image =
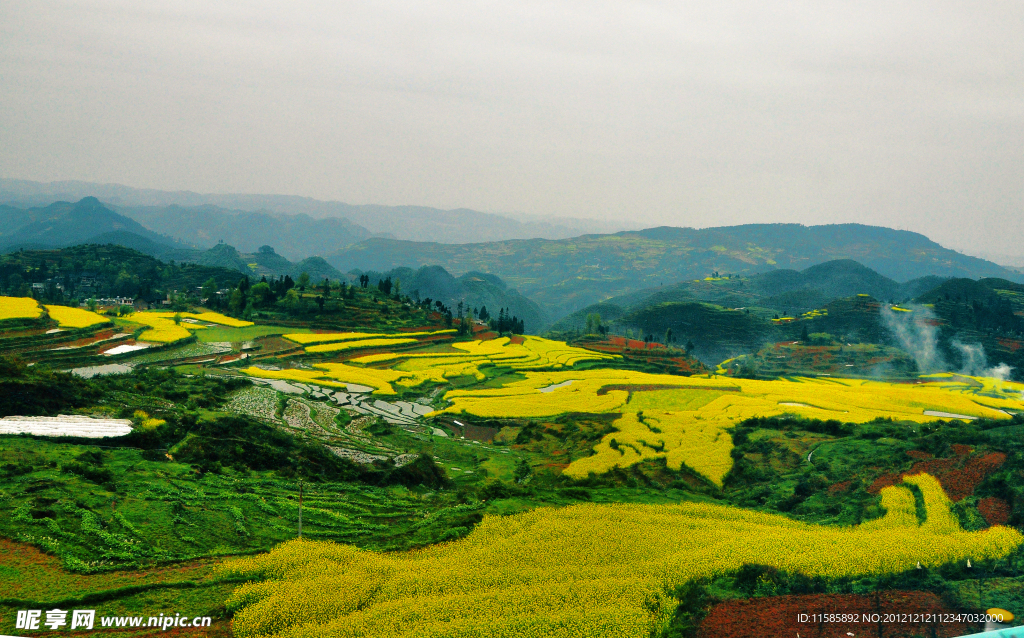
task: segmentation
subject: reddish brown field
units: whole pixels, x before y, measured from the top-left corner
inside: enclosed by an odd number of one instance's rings
[[[1005,500],[994,497],[988,497],[980,500],[977,505],[978,510],[990,526],[995,525],[1005,525],[1009,520],[1011,509],[1009,505]]]
[[[1006,461],[1006,454],[999,452],[992,452],[984,454],[973,453],[969,447],[962,445],[952,445],[951,450],[955,456],[946,458],[934,458],[922,451],[911,451],[907,454],[918,461],[908,470],[898,474],[889,474],[878,477],[867,490],[871,493],[876,494],[886,487],[901,484],[903,477],[925,472],[938,478],[950,499],[956,502],[972,495],[977,486],[990,474],[1000,467]]]
[[[812,619],[815,614],[881,614],[925,614],[950,613],[955,611],[944,606],[940,598],[933,593],[909,591],[891,591],[868,595],[800,595],[769,597],[729,601],[715,606],[701,624],[697,634],[699,638],[751,638],[780,637],[827,638],[852,636],[861,637],[906,638],[917,636],[933,636],[937,638],[950,638],[980,631],[980,626],[962,623],[886,622],[823,622]],[[811,618],[802,624],[798,619],[801,613]]]

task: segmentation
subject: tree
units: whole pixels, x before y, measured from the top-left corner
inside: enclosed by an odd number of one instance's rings
[[[519,484],[525,484],[533,474],[532,469],[526,459],[520,459],[518,463],[516,464],[513,475],[515,482]]]
[[[310,277],[308,273],[302,272],[299,277],[297,283],[299,290],[304,292],[305,288],[310,285]]]
[[[692,341],[690,340],[689,339],[685,345],[685,351],[687,355],[691,354],[695,347]]]
[[[597,313],[589,313],[586,318],[586,334],[591,335],[600,333],[601,325],[601,316]]]
[[[481,321],[487,321],[490,317],[490,316],[485,305],[480,307],[478,316]]]
[[[261,281],[253,286],[250,290],[250,296],[253,302],[254,306],[261,307],[269,306],[273,304],[275,300],[275,296],[269,284]]]
[[[246,295],[242,289],[239,287],[233,289],[228,302],[228,306],[230,311],[237,314],[242,313],[246,307],[247,303]]]
[[[319,308],[320,312],[323,312],[325,304],[325,300],[323,296],[321,295],[316,297],[316,302]]]
[[[806,323],[802,329],[800,340],[805,344],[810,340]]]
[[[208,303],[216,300],[217,284],[215,280],[211,277],[203,284],[202,291],[203,299]]]
[[[665,332],[664,339],[665,345],[668,346],[673,340],[673,333],[671,328],[667,328]]]

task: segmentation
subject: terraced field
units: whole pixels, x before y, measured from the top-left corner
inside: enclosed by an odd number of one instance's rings
[[[686,465],[719,485],[732,466],[730,428],[746,419],[790,414],[807,418],[861,423],[884,417],[920,423],[946,418],[973,418],[1010,419],[1009,411],[1024,413],[1023,384],[982,381],[967,377],[932,377],[914,385],[847,379],[799,379],[764,381],[716,377],[682,377],[615,370],[590,370],[575,372],[526,372],[526,379],[492,389],[451,390],[444,397],[452,403],[443,412],[495,418],[537,418],[569,413],[621,413],[615,422],[616,432],[606,435],[594,449],[596,455],[574,461],[564,473],[581,478],[617,467],[628,467],[646,459],[664,457],[672,470]]]
[[[235,636],[425,636],[429,635],[548,636],[648,636],[666,626],[676,603],[664,593],[682,583],[739,568],[743,564],[768,565],[794,573],[832,577],[895,573],[921,565],[1007,556],[1024,542],[1020,532],[1002,526],[975,533],[961,531],[936,480],[926,474],[906,479],[924,494],[928,522],[921,524],[905,514],[915,498],[907,487],[889,487],[884,495],[895,507],[876,524],[847,529],[812,526],[781,517],[716,505],[685,503],[678,505],[579,505],[562,509],[543,508],[512,517],[487,517],[466,539],[412,553],[375,554],[340,545],[292,541],[266,555],[227,563],[225,574],[259,581],[238,588],[228,604],[235,611]]]

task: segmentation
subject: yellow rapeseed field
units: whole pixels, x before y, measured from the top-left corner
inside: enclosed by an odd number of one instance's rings
[[[414,338],[370,338],[372,339],[353,340],[320,344],[308,346],[304,349],[310,353],[324,353],[371,347],[382,347],[414,343],[418,340]]]
[[[64,306],[52,305],[45,306],[50,317],[56,321],[60,327],[73,328],[82,328],[109,322],[111,319],[84,309]]]
[[[139,338],[144,341],[164,343],[170,343],[189,338],[191,334],[188,329],[200,329],[205,327],[200,325],[184,323],[176,324],[173,319],[175,313],[157,312],[137,312],[126,316],[124,319],[130,322],[144,325],[150,328],[141,333]]]
[[[667,593],[682,582],[732,571],[751,562],[797,573],[832,578],[884,574],[953,562],[1006,556],[1024,542],[1020,532],[1001,526],[974,533],[960,530],[937,481],[926,474],[907,478],[924,492],[928,522],[920,526],[913,512],[913,494],[904,486],[883,489],[883,503],[892,509],[880,520],[847,529],[812,525],[774,515],[707,503],[668,505],[618,504],[583,504],[562,508],[542,508],[508,517],[488,516],[464,539],[409,552],[382,554],[328,542],[290,541],[264,555],[227,562],[224,571],[253,580],[237,589],[227,604],[235,611],[234,634],[240,638],[466,637],[549,637],[582,638],[602,636],[648,637],[666,625],[676,602]]]
[[[0,321],[12,319],[30,319],[40,317],[42,310],[34,299],[27,297],[0,297]]]
[[[340,341],[361,340],[376,338],[405,338],[457,333],[457,329],[445,329],[436,331],[422,331],[390,334],[386,333],[368,333],[354,332],[332,333],[293,333],[282,335],[287,339],[303,345],[321,343],[327,343]]]
[[[408,373],[385,369],[362,368],[339,363],[317,364],[313,370],[290,369],[275,371],[252,367],[241,370],[245,374],[256,377],[263,378],[288,380],[344,388],[348,383],[366,386],[374,388],[374,394],[385,395],[397,394],[391,384],[407,377]]]
[[[594,352],[541,338],[528,336],[522,344],[512,344],[507,337],[485,341],[473,341],[451,344],[459,353],[388,353],[368,355],[355,358],[345,364],[317,364],[314,371],[294,370],[270,371],[254,368],[243,370],[247,374],[258,377],[288,379],[332,385],[355,383],[375,388],[375,394],[396,394],[393,383],[405,387],[416,387],[426,382],[444,383],[453,377],[473,376],[479,380],[486,378],[481,367],[500,367],[512,370],[540,370],[570,367],[581,361],[610,359],[618,356]],[[373,333],[335,333],[335,337],[345,336],[345,340],[330,344],[307,346],[307,352],[324,352],[368,345],[389,345],[385,343],[370,343]],[[293,334],[286,337],[298,342],[309,339],[319,339],[326,335]],[[383,364],[390,364],[389,369],[380,369],[360,366]],[[556,405],[553,414],[571,411]],[[607,402],[609,409],[618,404]],[[397,333],[395,337],[415,333]]]
[[[124,317],[128,321],[151,327],[140,335],[140,340],[164,343],[170,343],[191,337],[191,331],[206,328],[207,326],[184,321],[178,324],[174,322],[175,315],[182,319],[189,319],[233,327],[241,327],[252,326],[254,322],[238,320],[215,312],[195,313],[183,312],[179,313],[171,312],[137,312]]]
[[[748,418],[788,415],[862,423],[882,417],[921,423],[955,415],[1007,419],[1007,410],[1024,411],[1024,385],[959,375],[932,375],[915,384],[818,377],[781,380],[749,380],[716,376],[684,377],[611,369],[571,370],[576,362],[613,357],[530,335],[519,345],[506,338],[452,344],[453,352],[391,353],[366,355],[342,364],[320,364],[312,370],[269,371],[253,368],[243,371],[250,375],[340,386],[353,383],[372,387],[380,395],[396,395],[396,386],[416,387],[426,382],[442,383],[459,376],[485,380],[484,368],[495,367],[520,372],[523,378],[496,388],[451,390],[444,397],[452,404],[442,412],[489,418],[541,418],[573,413],[617,413],[616,431],[606,435],[594,448],[595,455],[574,461],[563,472],[575,479],[633,465],[646,459],[665,458],[670,470],[687,466],[719,485],[732,467],[730,429]],[[365,345],[386,346],[389,340],[366,333],[334,333],[334,342],[306,347],[311,352],[324,352]],[[298,341],[325,337],[314,335],[289,335]]]
[[[1001,392],[977,380],[943,377],[916,384],[902,384],[850,379],[753,380],[715,377],[683,377],[604,369],[580,371],[526,372],[525,379],[496,389],[449,391],[444,397],[453,404],[443,411],[485,417],[538,418],[574,412],[597,413],[619,412],[623,415],[615,424],[619,431],[606,435],[595,448],[595,455],[574,461],[564,473],[579,478],[663,456],[671,469],[680,469],[684,463],[719,485],[732,466],[730,428],[746,419],[790,414],[804,417],[858,423],[886,417],[915,422],[933,421],[948,414],[999,419],[1010,418],[1005,409],[1024,410],[1018,384],[1006,384]]]
[[[399,353],[369,355],[354,359],[353,363],[364,364],[389,363],[396,369],[415,373],[418,378],[440,381],[455,376],[474,376],[480,381],[486,377],[480,368],[489,367],[501,367],[513,370],[545,370],[571,367],[582,361],[614,360],[620,356],[607,354],[570,346],[562,342],[525,335],[523,344],[514,344],[506,337],[483,341],[472,341],[452,344],[453,348],[462,352],[450,353],[421,353],[417,354]]]
[[[181,316],[216,324],[237,328],[251,326],[255,324],[253,322],[241,320],[230,317],[214,312],[205,312],[203,313],[181,313]],[[169,313],[171,317],[173,317],[173,313]]]

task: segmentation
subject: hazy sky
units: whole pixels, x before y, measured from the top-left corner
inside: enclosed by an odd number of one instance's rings
[[[78,179],[174,190],[294,194],[357,203],[410,204],[698,226],[785,221],[816,223],[855,221],[916,230],[955,248],[1024,255],[1024,5],[1019,0],[679,1],[411,1],[101,1],[0,0],[0,176],[38,180]]]

